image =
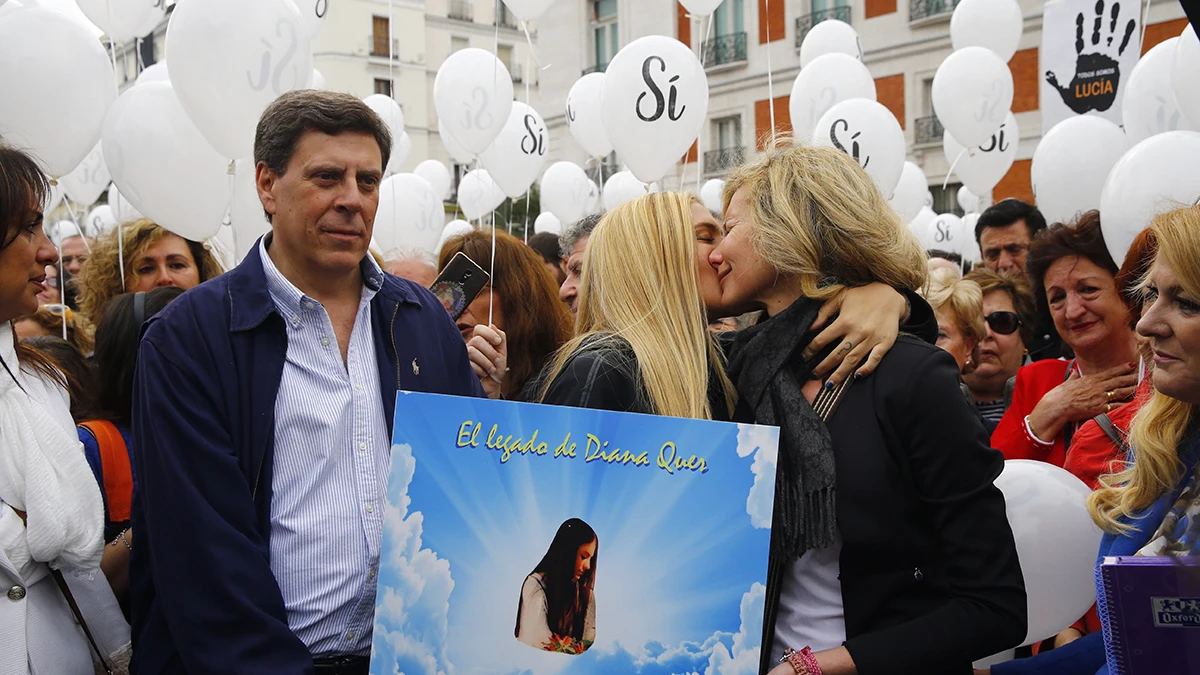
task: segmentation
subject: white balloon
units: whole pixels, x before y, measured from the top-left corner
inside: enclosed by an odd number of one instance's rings
[[[929,189],[926,175],[917,165],[909,161],[904,161],[902,172],[892,197],[889,202],[904,223],[908,223],[914,220],[920,213],[925,204],[925,196]]]
[[[542,212],[536,219],[534,225],[534,232],[538,234],[545,232],[549,232],[557,235],[562,233],[562,223],[552,212]]]
[[[674,167],[696,140],[706,120],[709,91],[705,72],[696,56],[687,46],[672,38],[652,35],[634,41],[619,51],[607,68],[601,103],[602,118],[609,140],[630,171],[640,180],[650,182],[658,180]]]
[[[222,225],[216,234],[204,241],[224,271],[230,270],[237,264],[238,260],[236,253],[236,243],[233,228],[228,225]]]
[[[218,153],[229,160],[252,155],[255,131],[260,117],[267,105],[286,92],[307,86],[312,75],[313,61],[309,34],[293,0],[187,0],[176,5],[167,28],[167,62],[170,79],[185,110],[195,125]]]
[[[135,82],[136,85],[144,84],[148,82],[170,82],[169,74],[166,62],[158,62],[147,67],[139,74]]]
[[[156,31],[166,18],[165,12],[157,14],[153,13],[146,16],[146,21],[139,26],[134,31],[135,35],[141,37],[145,37]],[[158,4],[159,0],[150,0]],[[163,2],[164,7],[166,3]]]
[[[86,217],[86,227],[88,236],[94,238],[99,235],[110,231],[117,226],[117,220],[110,205],[104,204],[93,208]]]
[[[1125,133],[1115,124],[1097,116],[1083,115],[1070,117],[1051,128],[1040,141],[1033,155],[1031,167],[1031,184],[1038,208],[1049,223],[1070,222],[1083,212],[1100,208],[1102,191],[1106,180],[1114,165],[1131,147]]]
[[[43,214],[49,214],[56,210],[63,202],[65,195],[65,190],[61,184],[56,183],[51,185],[49,190],[46,195],[43,205]]]
[[[373,94],[362,100],[378,115],[390,132],[393,143],[393,149],[385,171],[385,175],[391,175],[400,171],[400,167],[405,158],[398,157],[398,150],[401,138],[405,135],[405,118],[402,110],[398,103],[389,96],[381,94]]]
[[[230,224],[235,245],[234,254],[237,261],[242,260],[256,244],[258,239],[271,230],[271,225],[267,218],[257,191],[256,178],[256,166],[252,159],[236,160],[232,197],[230,208]]]
[[[467,48],[454,53],[444,61],[438,71],[434,85],[434,104],[443,129],[450,132],[461,145],[474,156],[482,153],[497,137],[507,121],[513,100],[512,80],[507,68],[493,53],[477,48]]]
[[[51,177],[61,177],[79,165],[99,141],[106,113],[116,98],[115,76],[108,56],[98,40],[65,14],[41,6],[26,6],[7,12],[0,26],[0,113],[0,135],[6,143],[29,152]]]
[[[832,53],[842,53],[862,61],[862,46],[861,41],[855,29],[847,23],[836,19],[828,19],[819,22],[807,33],[801,45],[800,52],[800,64],[802,69],[807,66],[820,56]]]
[[[609,141],[601,116],[601,99],[606,75],[602,73],[590,73],[579,79],[568,92],[566,104],[566,116],[571,134],[589,156],[598,158],[606,156],[612,152],[612,145]]]
[[[718,214],[723,214],[723,206],[724,208],[723,196],[725,181],[720,179],[711,179],[702,186],[700,192],[700,196],[706,208]]]
[[[458,203],[467,219],[474,221],[493,211],[504,202],[505,196],[503,191],[486,170],[477,169],[469,172],[461,180],[458,191]]]
[[[815,145],[840,149],[855,159],[872,178],[885,198],[891,198],[902,174],[906,155],[906,144],[903,132],[891,111],[877,102],[865,99],[851,99],[837,104],[823,115],[813,130],[812,141]]]
[[[592,183],[580,167],[570,162],[557,162],[546,169],[540,183],[540,202],[543,210],[551,212],[563,223],[572,224],[589,214],[593,199]]]
[[[1130,75],[1122,99],[1122,117],[1123,127],[1131,144],[1135,144],[1153,135],[1169,131],[1194,129],[1183,116],[1175,95],[1172,80],[1172,69],[1176,48],[1180,39],[1176,37],[1167,40],[1155,46],[1140,58]]]
[[[311,79],[311,88],[318,90],[328,90],[326,79],[322,73],[317,69],[314,68]]]
[[[47,234],[56,248],[60,248],[62,243],[65,239],[82,235],[79,228],[72,220],[62,220],[51,225]]]
[[[962,218],[962,220],[967,239],[966,245],[961,254],[963,259],[964,263],[976,264],[982,261],[982,257],[979,243],[975,235],[975,228],[980,216],[980,213],[969,213]]]
[[[148,24],[157,25],[164,15],[164,3],[147,0],[76,0],[77,4],[87,18],[104,32],[109,39],[119,43],[146,36],[148,32],[141,29]]]
[[[1015,116],[1010,111],[1005,121],[984,143],[968,150],[948,131],[943,136],[943,148],[947,162],[954,167],[953,171],[971,191],[977,194],[985,194],[991,191],[1008,172],[1016,159],[1019,147],[1020,134]]]
[[[1100,202],[1102,234],[1114,261],[1123,261],[1135,237],[1148,226],[1155,216],[1178,208],[1194,206],[1200,198],[1200,184],[1195,179],[1200,173],[1200,131],[1173,131],[1154,136],[1134,146],[1116,163],[1105,182]]]
[[[454,220],[444,225],[436,247],[435,255],[439,255],[446,241],[454,237],[461,236],[472,232],[476,229],[472,224],[462,220]]]
[[[624,204],[647,194],[651,191],[646,184],[637,178],[633,173],[624,171],[613,174],[606,182],[603,191],[603,202],[606,211],[611,211]]]
[[[555,0],[503,0],[504,4],[511,10],[513,14],[523,21],[530,21],[538,18],[543,15]]]
[[[712,14],[724,0],[679,0],[682,5],[692,16],[704,16]]]
[[[1028,607],[1028,634],[1023,644],[1029,644],[1055,635],[1083,615],[1095,601],[1094,565],[1102,534],[1088,514],[1086,500],[1091,491],[1083,482],[1062,468],[1043,462],[1028,460],[1005,461],[1005,468],[994,484],[1004,493],[1008,519],[1012,529],[1025,582]]]
[[[441,162],[433,159],[423,161],[415,168],[414,173],[429,182],[435,193],[440,198],[444,200],[449,198],[452,186],[452,178],[448,168]]]
[[[1200,79],[1200,40],[1190,23],[1184,29],[1176,45],[1172,66],[1172,80],[1174,92],[1179,106],[1191,127],[1200,129],[1200,87],[1196,87]]]
[[[491,146],[480,155],[480,162],[508,197],[515,198],[525,194],[541,172],[546,160],[548,145],[548,134],[546,124],[536,110],[522,102],[513,102],[507,123]]]
[[[454,163],[462,165],[469,164],[474,160],[474,154],[462,146],[449,132],[449,126],[443,121],[439,119],[439,134],[443,144]]]
[[[115,182],[109,188],[107,198],[108,204],[111,208],[112,213],[118,224],[123,224],[143,219],[146,216],[139,211],[121,194],[119,189]]]
[[[801,141],[810,137],[818,121],[833,106],[845,100],[859,98],[876,101],[875,82],[867,68],[859,60],[842,53],[830,53],[819,56],[802,69],[794,81],[789,102],[789,110],[795,139]]]
[[[374,222],[374,236],[384,251],[400,246],[416,246],[435,253],[444,222],[444,207],[429,182],[413,173],[401,173],[385,179],[380,188],[380,199]]]
[[[992,51],[1006,63],[1011,60],[1019,45],[1023,27],[1022,9],[1016,0],[961,0],[953,12],[950,29],[952,45],[955,50],[971,46],[983,47]]]
[[[389,161],[389,167],[392,166],[393,160],[397,168],[401,168],[411,153],[412,147],[412,141],[410,135],[404,131],[394,143],[392,149],[391,157]]]
[[[958,204],[966,214],[976,214],[979,212],[980,198],[964,185],[958,189],[956,197]]]
[[[330,0],[293,0],[303,19],[303,24],[310,38],[315,38],[324,22],[327,15]]]
[[[1005,61],[990,50],[982,47],[965,47],[950,54],[937,70],[933,81],[931,99],[936,114],[946,130],[967,147],[981,145],[1003,124],[1012,106],[1014,86],[1012,74]]]
[[[965,248],[969,237],[962,219],[951,213],[937,215],[922,231],[922,245],[927,251],[935,250],[953,254],[960,254]]]
[[[104,160],[101,143],[98,142],[94,148],[76,168],[59,180],[65,191],[65,195],[73,201],[84,206],[89,206],[98,200],[107,188],[112,179]]]
[[[216,234],[230,203],[231,191],[227,170],[228,161],[211,148],[187,116],[170,83],[156,82],[130,88],[116,101],[106,121],[103,136],[103,152],[114,182],[137,209],[163,227],[187,240],[202,241]]]
[[[909,228],[918,239],[924,248],[925,238],[925,231],[936,218],[937,214],[928,206],[923,206],[918,214],[909,224]]]

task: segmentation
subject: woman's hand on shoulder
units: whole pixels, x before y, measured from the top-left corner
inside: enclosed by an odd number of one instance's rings
[[[477,325],[474,330],[474,335],[467,343],[467,349],[471,365],[475,373],[479,378],[488,397],[494,399],[501,397],[505,377],[508,370],[507,363],[507,335],[494,326]]]
[[[881,283],[873,283],[866,286],[847,289],[825,303],[813,325],[813,329],[825,328],[810,342],[803,355],[807,360],[829,345],[838,342],[842,343],[813,370],[816,377],[822,378],[829,374],[828,381],[836,385],[853,376],[866,376],[871,374],[895,343],[901,323],[908,311],[908,303],[903,295],[891,287]],[[837,317],[830,325],[824,326],[835,313]]]

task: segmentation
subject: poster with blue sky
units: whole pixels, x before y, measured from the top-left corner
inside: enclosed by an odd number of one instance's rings
[[[398,394],[370,673],[374,675],[540,675],[643,674],[751,675],[758,669],[778,438],[776,428],[402,392]]]

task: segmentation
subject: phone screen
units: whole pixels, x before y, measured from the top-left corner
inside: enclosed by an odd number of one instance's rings
[[[459,251],[444,268],[429,288],[441,301],[453,320],[457,321],[465,311],[467,307],[490,282],[490,275],[482,268],[463,253]]]

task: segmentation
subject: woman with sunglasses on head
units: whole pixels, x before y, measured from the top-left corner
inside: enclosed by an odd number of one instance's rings
[[[1040,311],[1049,312],[1058,333],[1075,354],[1074,360],[1042,360],[1023,367],[1017,373],[1011,405],[992,434],[992,446],[1002,451],[1007,459],[1033,459],[1063,466],[1071,446],[1072,437],[1081,423],[1119,407],[1132,398],[1139,380],[1136,346],[1127,308],[1116,286],[1117,268],[1101,235],[1100,213],[1093,211],[1084,214],[1073,224],[1056,224],[1036,236],[1027,257],[1027,270]]]
[[[1028,354],[1027,346],[1032,339],[1035,313],[1033,300],[1028,282],[1025,277],[1006,272],[996,272],[984,267],[977,267],[963,278],[976,283],[982,291],[982,304],[986,333],[979,345],[977,363],[974,370],[963,377],[988,431],[992,433],[1007,409],[1011,395],[1010,382],[1025,362]]]
[[[98,573],[104,548],[101,498],[74,431],[64,376],[44,354],[16,341],[11,320],[34,312],[47,277],[46,267],[57,261],[57,252],[44,231],[41,208],[50,185],[32,158],[21,151],[0,146],[0,362],[4,368],[0,373],[0,588],[7,588],[0,624],[5,646],[0,652],[0,673],[24,675],[94,675],[96,662],[108,661],[129,645],[129,630],[110,587]]]

